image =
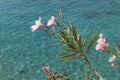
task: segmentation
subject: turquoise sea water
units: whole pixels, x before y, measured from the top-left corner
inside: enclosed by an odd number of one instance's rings
[[[112,44],[115,40],[116,38],[120,39],[120,0],[0,0],[0,80],[47,80],[45,77],[44,73],[42,71],[42,67],[48,65],[50,66],[51,70],[56,69],[60,72],[63,73],[65,70],[69,75],[71,79],[72,80],[84,80],[83,69],[83,61],[77,60],[75,60],[69,63],[61,62],[59,60],[59,56],[58,56],[62,51],[61,52],[61,47],[57,46],[53,46],[53,47],[46,45],[51,43],[51,39],[45,34],[44,33],[39,31],[31,32],[30,26],[34,24],[34,20],[38,19],[38,17],[42,17],[45,21],[46,20],[52,15],[59,19],[58,15],[59,11],[59,5],[62,5],[65,17],[66,20],[70,20],[71,21],[77,25],[81,25],[83,29],[89,22],[89,29],[93,29],[100,32],[104,34],[104,35],[108,40],[109,44]],[[119,70],[110,68],[111,64],[109,63],[108,62],[109,56],[108,54],[97,51],[96,52],[94,47],[89,56],[90,61],[92,62],[95,67],[106,80],[117,80],[118,72],[118,71]],[[90,71],[89,68],[88,71]]]

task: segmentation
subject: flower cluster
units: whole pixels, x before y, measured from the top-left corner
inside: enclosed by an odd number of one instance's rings
[[[48,80],[69,80],[69,78],[67,74],[68,73],[59,74],[55,69],[53,73],[53,75],[50,71],[50,67],[48,66],[43,67],[42,69],[46,76]]]
[[[118,52],[114,52],[116,51],[111,49],[111,51],[107,42],[106,38],[103,38],[103,34],[99,34],[99,38],[100,37],[97,41],[98,44],[97,44],[95,48],[96,48],[96,50],[104,51],[109,53],[113,56],[109,58],[108,62],[109,62],[113,63],[111,65],[112,67],[119,66],[120,66],[120,62],[117,62],[116,58],[117,58],[119,54],[116,53],[119,53],[119,50],[120,47],[118,43],[118,39],[116,42],[117,47],[118,45],[117,50]],[[113,48],[114,49],[115,48],[116,49],[115,45]]]
[[[55,17],[53,16],[51,16],[50,20],[49,18],[47,25],[46,22],[42,23],[41,20],[42,20],[40,16],[38,20],[35,20],[35,24],[31,26],[32,31],[39,30],[37,29],[42,29],[43,31],[42,26],[52,26],[50,25],[56,26],[57,25],[57,21]]]
[[[38,20],[35,20],[35,24],[31,26],[32,31],[34,31],[38,29],[40,29],[41,26],[44,26],[42,22],[41,23],[41,18],[40,16]]]
[[[47,26],[52,26],[50,25],[56,26],[57,25],[57,21],[55,17],[54,16],[50,16],[52,17],[48,20]]]
[[[115,67],[114,61],[115,63],[116,59],[116,56],[114,54],[113,56],[109,58],[108,62],[112,62],[111,66],[114,67]]]
[[[50,72],[50,67],[48,66],[46,66],[42,68],[43,72]]]
[[[103,34],[100,34],[99,37],[100,37],[97,41],[98,44],[96,46],[96,50],[99,50],[104,51],[108,50],[108,44],[106,39],[104,37],[103,39]]]

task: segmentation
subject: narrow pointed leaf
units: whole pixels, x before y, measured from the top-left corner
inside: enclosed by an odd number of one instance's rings
[[[72,28],[72,33],[74,38],[73,39],[74,42],[77,49],[77,51],[81,51],[78,49],[82,49],[81,46],[82,48],[81,39],[82,39],[80,35],[79,35],[77,31],[74,27],[73,25]]]
[[[69,54],[73,54],[73,52],[65,52],[67,53],[59,54],[60,57],[68,54],[69,56]]]
[[[117,52],[117,55],[116,55],[119,59],[120,57],[120,50],[119,52],[118,48],[115,48]]]
[[[87,41],[92,33],[93,33],[93,31],[92,29],[84,39],[83,42],[83,47],[87,42]]]
[[[83,31],[82,34],[83,36],[85,33],[85,31],[86,33],[89,25],[89,23]]]
[[[64,48],[64,50],[69,51],[77,52],[76,51],[76,50],[72,48]]]
[[[65,35],[66,35],[65,32],[64,33],[61,29],[60,32],[60,34]]]
[[[63,35],[61,35],[61,38],[65,45],[69,46],[70,48],[75,49],[75,48],[74,44],[70,43],[67,37]]]
[[[66,44],[67,46],[68,43],[62,36],[61,39],[62,44]]]
[[[63,38],[62,39],[63,43],[69,47],[73,49],[75,49],[75,46],[72,44],[68,42]]]
[[[94,43],[97,39],[99,35],[98,31],[91,40],[87,48],[86,53],[87,54],[93,45]]]
[[[64,48],[64,50],[69,51],[71,51],[77,53],[81,52],[83,50],[80,48],[72,48],[68,47],[70,48]]]
[[[61,58],[60,61],[71,61],[77,58],[78,57],[71,56],[73,57]]]
[[[84,70],[85,80],[89,80],[88,74],[87,71],[86,65],[84,65]]]
[[[60,5],[60,13],[59,13],[61,18],[63,18],[63,16],[62,7]]]
[[[76,55],[72,52],[70,53],[65,53],[60,56],[62,58],[72,57]]]
[[[74,27],[73,25],[72,30],[73,36],[76,41],[77,41],[77,32],[75,28]]]
[[[82,38],[79,34],[78,36],[79,40],[78,38],[78,43],[79,47],[82,47]]]
[[[64,35],[61,35],[61,36],[65,41],[69,43],[68,37]]]
[[[75,46],[73,44],[69,43],[67,44],[70,48],[75,49]]]

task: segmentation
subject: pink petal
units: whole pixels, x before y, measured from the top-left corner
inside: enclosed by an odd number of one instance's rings
[[[57,25],[57,22],[55,17],[54,16],[50,16],[52,17],[48,20],[47,26],[53,25],[53,26]]]
[[[43,72],[47,72],[46,71],[45,67],[42,68]]]
[[[106,44],[107,40],[104,38],[103,39],[103,40]]]
[[[42,26],[43,26],[42,21],[41,23],[41,18],[40,16],[38,20],[35,20],[35,25],[32,25],[31,27],[32,31],[34,31],[38,29]]]
[[[47,26],[48,26],[52,25],[52,21],[50,19],[47,24]]]
[[[35,31],[37,29],[37,25],[32,25],[31,27],[32,31]]]
[[[35,19],[35,26],[38,22],[37,19],[36,21]]]
[[[115,64],[113,63],[110,65],[113,67],[115,67]]]
[[[95,48],[97,50],[101,49],[99,48],[101,47],[97,44]]]
[[[47,67],[46,65],[46,69],[48,72],[50,67],[48,65]]]
[[[116,56],[112,55],[114,56],[110,57],[108,62],[115,62],[116,58]]]
[[[100,38],[96,41],[99,43],[103,42],[103,40],[104,39]]]
[[[55,20],[57,19],[53,16],[51,16],[52,21],[53,20]]]
[[[101,34],[100,32],[99,37],[102,38],[103,36],[102,32]]]

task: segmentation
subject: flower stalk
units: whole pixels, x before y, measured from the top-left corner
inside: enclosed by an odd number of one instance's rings
[[[86,57],[85,55],[83,58],[83,59],[88,63],[92,70],[95,75],[97,76],[98,80],[104,80],[104,78],[99,74],[91,63]]]

